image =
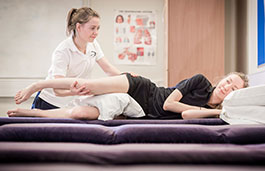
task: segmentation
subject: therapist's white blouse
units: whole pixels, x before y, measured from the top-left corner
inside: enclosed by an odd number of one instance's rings
[[[58,75],[66,77],[85,78],[90,78],[91,72],[97,60],[103,57],[104,55],[97,41],[95,39],[93,43],[88,43],[86,50],[86,54],[82,53],[75,45],[71,36],[60,43],[53,53],[52,56],[52,63],[47,75],[46,79],[53,79],[55,75]],[[47,102],[58,107],[62,107],[72,101],[74,97],[59,97],[55,95],[52,89],[43,89],[39,97],[40,97]]]

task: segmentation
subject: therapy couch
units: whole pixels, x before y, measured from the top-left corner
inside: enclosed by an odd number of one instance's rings
[[[12,118],[2,117],[0,121],[0,167],[15,170],[21,167],[31,169],[35,167],[41,169],[53,167],[66,168],[62,163],[68,164],[70,169],[80,169],[113,169],[118,170],[122,168],[133,169],[148,169],[169,168],[167,169],[185,168],[192,169],[194,165],[201,169],[210,168],[217,170],[226,167],[230,170],[237,169],[243,170],[250,167],[254,170],[265,169],[265,125],[229,125],[222,120],[217,118],[185,120],[123,120],[101,121],[97,120],[91,121],[68,119],[28,118]]]

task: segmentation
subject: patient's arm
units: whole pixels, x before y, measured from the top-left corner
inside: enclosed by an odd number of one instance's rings
[[[168,97],[164,103],[163,109],[167,111],[175,112],[177,113],[181,113],[183,119],[193,119],[198,118],[213,117],[218,116],[221,112],[221,110],[215,109],[211,109],[201,108],[197,106],[188,105],[180,102],[179,101],[182,97],[182,96],[181,92],[177,89],[175,89]]]
[[[201,108],[201,110],[187,110],[182,112],[182,118],[185,119],[194,119],[199,118],[214,117],[218,117],[220,115],[221,111],[222,110],[216,109],[211,109]]]
[[[182,113],[184,111],[192,109],[196,110],[197,108],[197,110],[201,109],[197,106],[188,105],[183,103],[179,102],[182,97],[183,97],[181,92],[177,89],[175,89],[168,97],[165,101],[163,107],[164,110],[173,112],[178,113]]]

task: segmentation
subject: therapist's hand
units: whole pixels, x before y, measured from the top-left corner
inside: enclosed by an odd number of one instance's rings
[[[90,90],[87,90],[85,86],[84,85],[80,86],[77,85],[79,85],[77,81],[76,81],[71,85],[70,90],[72,94],[73,95],[77,95],[81,96],[86,95],[90,95]]]

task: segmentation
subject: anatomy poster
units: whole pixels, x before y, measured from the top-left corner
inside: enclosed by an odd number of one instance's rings
[[[143,11],[121,10],[116,10],[114,20],[114,51],[115,63],[119,64],[123,64],[134,65],[134,64],[141,65],[156,65],[156,55],[157,57],[156,51],[157,41],[156,37],[157,37],[156,15],[154,11]]]

